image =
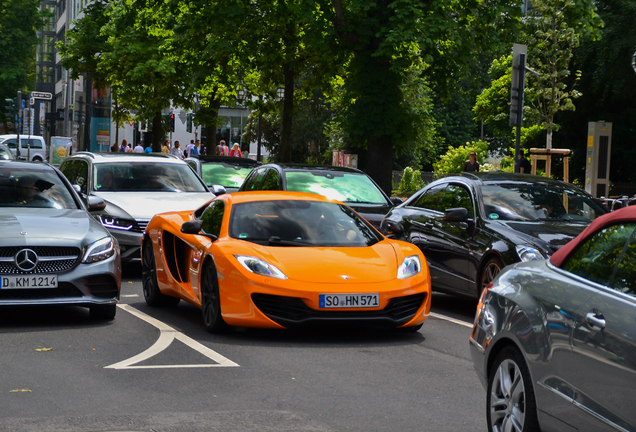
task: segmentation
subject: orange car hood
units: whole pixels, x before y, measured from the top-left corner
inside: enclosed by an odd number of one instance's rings
[[[397,265],[396,252],[389,242],[383,241],[369,247],[316,248],[294,247],[270,247],[258,246],[254,248],[260,252],[261,258],[279,268],[289,279],[306,282],[323,283],[373,283],[389,281],[397,278]]]

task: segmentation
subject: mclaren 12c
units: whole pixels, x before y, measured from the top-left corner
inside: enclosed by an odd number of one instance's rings
[[[182,299],[201,309],[205,328],[211,332],[220,332],[232,327],[290,328],[326,324],[350,324],[417,331],[428,316],[431,302],[431,284],[426,260],[418,247],[402,241],[387,239],[354,211],[342,203],[315,194],[275,191],[222,194],[195,211],[157,214],[148,224],[142,244],[143,288],[145,300],[151,306],[175,305]]]

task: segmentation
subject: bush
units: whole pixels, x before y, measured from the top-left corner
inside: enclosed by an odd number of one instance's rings
[[[397,190],[395,195],[402,197],[407,197],[411,195],[419,190],[424,187],[424,183],[421,178],[421,172],[417,170],[410,167],[405,167],[404,171]]]
[[[446,154],[442,155],[439,161],[434,164],[435,175],[455,173],[462,173],[464,164],[468,159],[471,151],[475,151],[477,155],[477,161],[482,165],[486,156],[488,153],[488,143],[484,141],[479,140],[477,141],[469,142],[464,146],[455,147],[450,146]]]

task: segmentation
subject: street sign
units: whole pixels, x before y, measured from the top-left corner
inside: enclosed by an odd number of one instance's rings
[[[52,94],[47,92],[31,92],[31,98],[42,99],[48,100],[52,100]]]
[[[35,99],[36,98],[32,97],[30,99],[30,104],[31,106],[35,105]]]

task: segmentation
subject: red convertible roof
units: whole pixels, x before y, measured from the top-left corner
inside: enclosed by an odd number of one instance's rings
[[[550,258],[550,262],[559,268],[563,263],[566,257],[582,243],[599,231],[608,226],[624,222],[636,222],[636,206],[630,206],[601,216],[595,220],[580,234],[561,248]]]

